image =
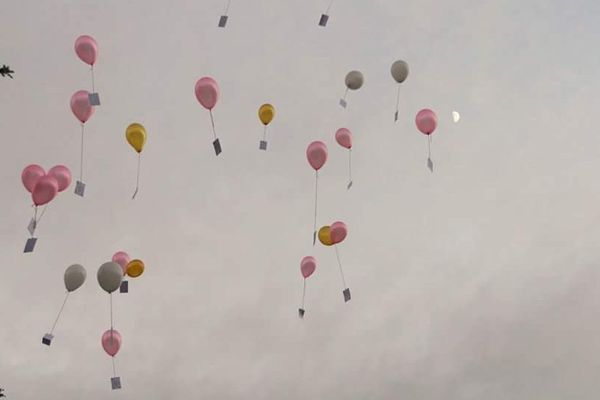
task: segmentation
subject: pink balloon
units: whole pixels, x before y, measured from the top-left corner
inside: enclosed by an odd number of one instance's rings
[[[34,189],[35,185],[40,178],[45,175],[45,170],[40,166],[35,164],[31,164],[24,168],[21,176],[22,182],[28,192],[32,193]]]
[[[113,357],[119,352],[122,342],[122,338],[119,332],[113,329],[111,330],[106,330],[102,336],[101,342],[104,349],[107,354]]]
[[[97,60],[98,54],[98,46],[95,40],[90,36],[86,35],[82,35],[77,38],[74,45],[75,51],[78,57],[84,62],[88,64],[93,66]]]
[[[343,147],[350,149],[352,148],[352,133],[346,128],[339,128],[335,134],[335,138],[338,144],[339,144]]]
[[[123,270],[123,274],[125,274],[127,265],[130,261],[130,257],[127,253],[123,251],[118,251],[120,252],[115,253],[112,258],[112,261],[115,262],[120,265]]]
[[[348,232],[346,224],[340,221],[333,223],[330,228],[330,236],[333,243],[336,244],[341,243],[346,237]]]
[[[58,192],[58,181],[53,177],[48,175],[44,175],[38,179],[34,187],[32,194],[32,198],[35,205],[38,206],[46,204],[53,200],[56,196]]]
[[[305,279],[311,276],[314,272],[316,268],[316,259],[311,256],[307,256],[302,259],[301,264],[301,271],[302,275]]]
[[[217,83],[213,78],[209,77],[203,77],[196,82],[195,89],[195,94],[197,99],[203,107],[211,111],[215,106],[219,98],[219,87]]]
[[[328,153],[326,144],[320,141],[315,141],[310,143],[306,151],[306,155],[309,163],[313,168],[318,171],[325,163],[327,161]]]
[[[84,123],[92,116],[94,112],[94,108],[89,101],[89,92],[84,90],[80,90],[72,95],[70,103],[71,109],[73,113],[80,122]]]
[[[416,116],[415,120],[418,130],[424,134],[429,135],[434,132],[437,126],[437,117],[434,111],[427,109],[421,109]]]
[[[63,165],[57,165],[49,170],[48,175],[53,177],[57,180],[58,184],[58,191],[61,192],[68,188],[72,180],[71,173],[67,167]]]

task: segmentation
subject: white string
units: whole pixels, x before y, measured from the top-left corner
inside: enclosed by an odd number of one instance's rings
[[[70,292],[67,291],[67,292],[61,307],[51,329],[50,334],[54,334],[53,333],[61,315],[63,311],[68,298]]]
[[[334,0],[331,0],[326,10],[325,15],[329,15],[328,14],[334,2]]]
[[[338,263],[340,271],[344,290],[347,288],[343,271],[338,249],[337,244],[335,246],[335,250]]]

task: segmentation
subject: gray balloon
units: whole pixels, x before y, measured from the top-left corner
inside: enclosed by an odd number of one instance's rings
[[[120,287],[123,276],[123,271],[120,265],[114,262],[106,262],[100,266],[97,275],[98,282],[101,288],[107,292],[111,293],[115,291]]]
[[[391,69],[391,73],[393,78],[396,82],[400,83],[404,82],[407,78],[409,73],[409,67],[407,63],[405,61],[401,60],[397,60],[392,64]]]
[[[70,266],[65,270],[64,277],[64,283],[67,291],[72,292],[76,290],[83,285],[86,279],[87,274],[85,268],[81,265],[75,264]]]
[[[345,83],[348,89],[352,90],[356,90],[363,86],[364,80],[363,74],[359,71],[351,71],[346,75],[345,82]]]

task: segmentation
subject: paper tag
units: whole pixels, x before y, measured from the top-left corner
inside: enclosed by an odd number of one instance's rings
[[[433,163],[431,159],[432,158],[428,158],[427,162],[427,166],[430,171],[433,172]]]
[[[304,317],[305,311],[304,309],[300,308],[298,310],[299,318],[303,319],[302,318]]]
[[[345,288],[343,292],[344,297],[344,301],[347,302],[351,300],[350,288]]]
[[[347,102],[346,100],[342,98],[339,103],[341,107],[346,108],[347,106]]]
[[[78,180],[76,183],[76,185],[74,193],[77,195],[81,197],[84,197],[85,187],[85,183],[82,182]]]
[[[397,110],[395,113],[394,121],[396,122],[398,121],[399,113]]]
[[[94,106],[98,106],[100,105],[100,101],[99,94],[97,93],[91,93],[88,95],[88,99],[91,105]]]
[[[215,152],[216,155],[218,156],[222,151],[222,150],[219,139],[218,138],[213,141],[213,145]]]
[[[227,15],[222,15],[219,20],[218,27],[225,27],[227,23],[228,17]]]
[[[112,390],[120,389],[122,388],[121,383],[120,377],[115,377],[111,378],[111,384]]]
[[[349,183],[347,185],[347,190],[348,190],[352,187],[353,183],[353,181],[349,181]]]
[[[259,149],[261,150],[265,150],[266,152],[267,148],[267,142],[263,140],[261,140],[259,145]]]
[[[44,335],[42,339],[42,343],[45,345],[50,346],[52,341],[54,337],[52,334],[48,333]]]
[[[37,224],[34,218],[32,218],[29,224],[27,229],[31,235],[33,235],[35,231]]]
[[[329,17],[328,15],[324,14],[322,14],[320,18],[319,25],[325,27],[327,24]]]
[[[24,250],[24,253],[29,253],[33,252],[35,246],[37,241],[37,238],[33,238],[33,237],[27,240]]]
[[[121,282],[120,289],[120,293],[128,293],[128,281],[125,280]]]
[[[315,230],[313,233],[313,247],[316,243],[316,239],[317,233]]]

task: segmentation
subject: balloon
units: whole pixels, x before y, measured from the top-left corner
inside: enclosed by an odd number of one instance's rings
[[[82,286],[86,279],[87,274],[85,268],[79,264],[75,264],[70,266],[65,270],[64,277],[64,283],[67,291],[72,292]]]
[[[119,332],[113,329],[111,329],[104,332],[102,336],[101,342],[103,347],[105,351],[109,356],[113,357],[119,352],[122,342],[122,338]]]
[[[275,107],[270,104],[263,104],[259,109],[258,113],[260,121],[265,125],[267,125],[274,119],[275,113]]]
[[[434,132],[437,126],[437,117],[433,110],[427,109],[423,109],[418,112],[415,120],[418,130],[424,134],[429,135]]]
[[[46,174],[44,170],[41,166],[35,164],[31,164],[24,168],[21,175],[22,182],[28,192],[32,193],[37,182],[39,178],[40,178]]]
[[[347,227],[345,223],[339,221],[334,223],[331,226],[331,232],[330,234],[332,242],[335,244],[341,243],[346,237],[347,235]]]
[[[96,41],[90,36],[86,35],[82,35],[77,38],[74,45],[75,51],[78,57],[84,62],[88,64],[93,66],[96,62],[98,55],[98,47]]]
[[[53,176],[45,175],[38,179],[34,187],[32,194],[32,198],[35,205],[38,206],[46,204],[53,200],[57,195],[59,186],[57,181]]]
[[[327,160],[328,153],[326,144],[320,141],[315,141],[310,143],[306,151],[306,155],[309,163],[317,172],[324,165]]]
[[[452,112],[453,122],[457,123],[460,119],[460,114],[456,111],[454,111]]]
[[[197,99],[204,108],[211,110],[215,107],[219,97],[219,88],[217,82],[213,78],[209,77],[203,77],[196,82],[195,89],[195,94]]]
[[[61,165],[57,165],[49,170],[48,175],[53,177],[57,180],[58,184],[58,191],[61,192],[68,188],[72,180],[71,173],[69,169],[65,166]]]
[[[361,72],[357,71],[351,71],[346,75],[345,82],[345,83],[348,89],[352,90],[356,90],[363,86],[364,79],[363,75]]]
[[[348,129],[344,128],[339,128],[335,134],[335,138],[338,144],[339,144],[343,147],[350,149],[352,148],[352,134]]]
[[[125,275],[127,271],[127,265],[130,261],[130,257],[127,253],[123,251],[118,251],[120,252],[115,253],[112,258],[112,261],[118,264],[119,264],[122,269],[123,275]]]
[[[97,273],[98,282],[102,289],[109,293],[116,291],[120,287],[123,275],[123,271],[120,265],[115,262],[107,262],[102,264]]]
[[[89,92],[84,90],[80,90],[73,94],[71,98],[70,104],[72,112],[81,123],[85,123],[94,113],[94,107],[90,104],[89,97]]]
[[[126,138],[129,144],[139,153],[141,153],[145,144],[147,137],[145,128],[141,124],[137,123],[132,123],[127,127],[126,132]]]
[[[409,72],[409,66],[405,61],[401,60],[397,60],[392,64],[391,69],[391,74],[394,80],[398,83],[402,83],[407,79]]]
[[[301,271],[302,275],[305,279],[311,276],[314,272],[316,268],[316,259],[311,256],[307,256],[302,259],[301,264]]]
[[[127,275],[133,278],[139,277],[144,271],[145,267],[144,263],[140,260],[138,259],[134,259],[128,263],[126,267],[126,271]]]
[[[331,238],[331,231],[329,226],[324,226],[319,230],[318,235],[319,240],[323,245],[327,246],[331,246],[334,244]]]

